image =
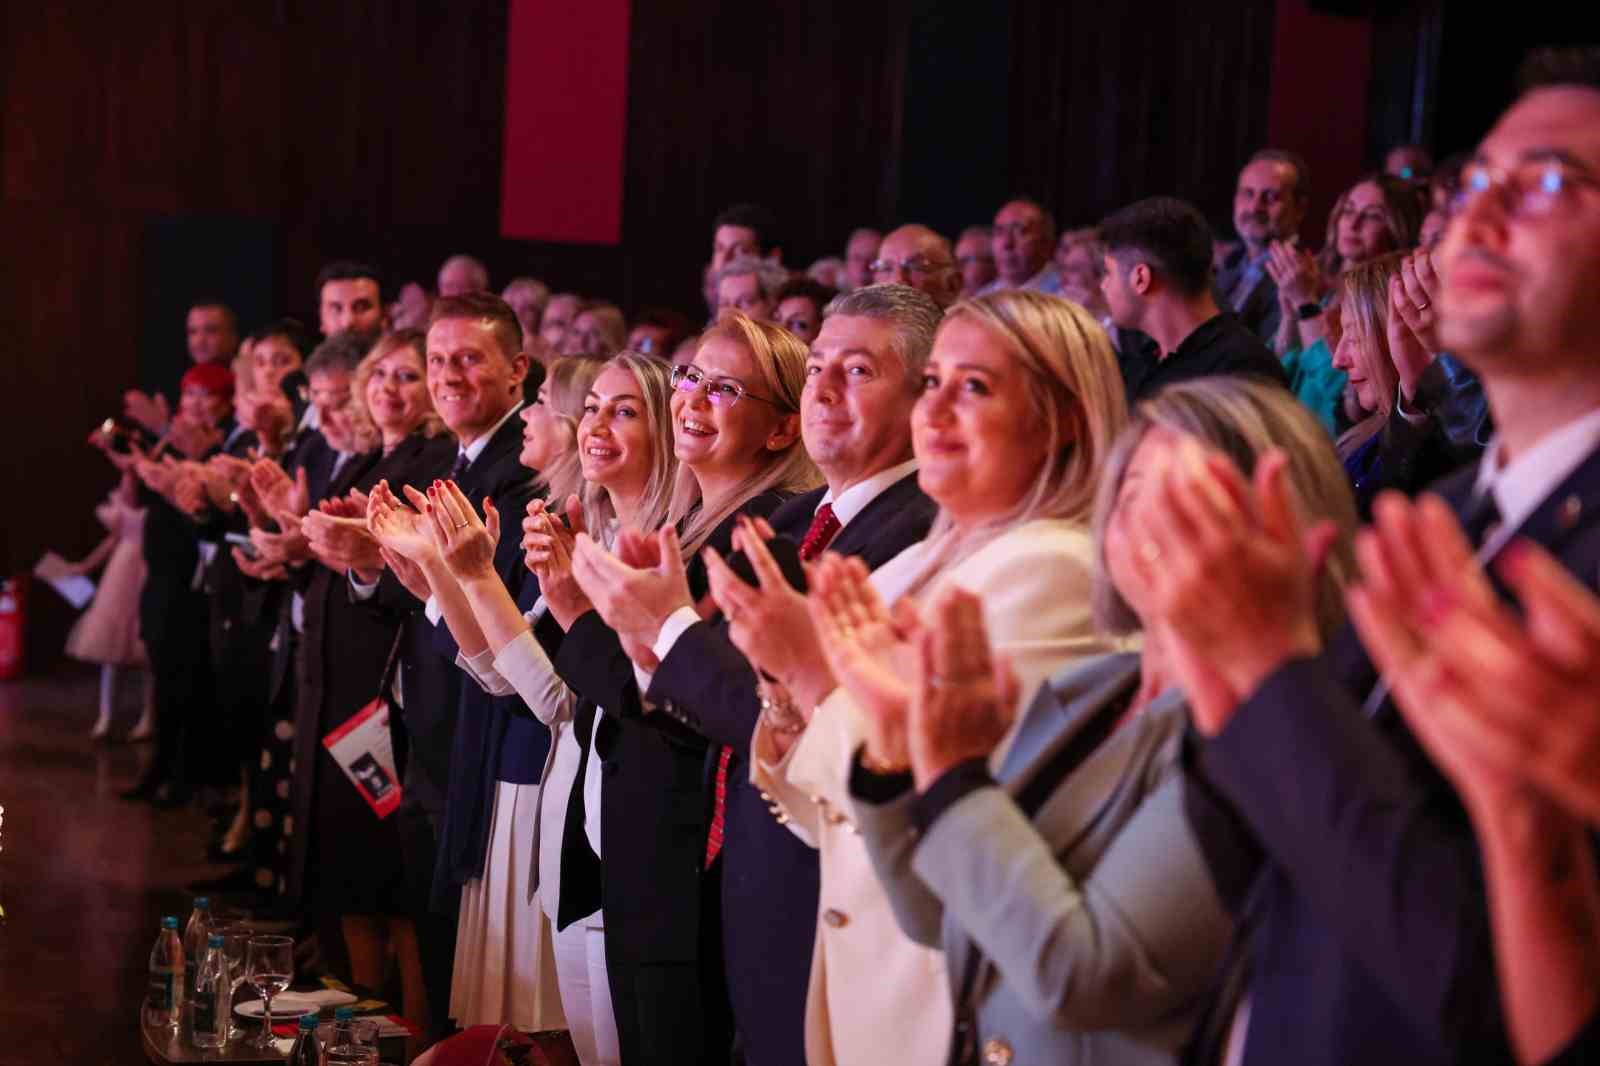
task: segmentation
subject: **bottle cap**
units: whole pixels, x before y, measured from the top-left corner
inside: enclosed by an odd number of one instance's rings
[[[177,929],[178,925],[178,919],[174,916],[167,916],[162,918],[162,927],[168,929]]]
[[[350,1007],[336,1007],[334,1013],[334,1021],[347,1021],[354,1018],[354,1010]]]
[[[224,939],[221,935],[213,934],[208,937],[208,947],[215,948],[220,948],[224,946]]]
[[[201,896],[195,898],[194,903],[195,910],[208,910],[210,905],[209,897]]]
[[[299,1029],[302,1031],[315,1031],[319,1025],[319,1020],[315,1012],[301,1016],[299,1020]]]

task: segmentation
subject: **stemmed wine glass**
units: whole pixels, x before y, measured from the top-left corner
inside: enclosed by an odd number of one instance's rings
[[[223,953],[229,990],[230,1018],[231,1032],[240,1028],[232,1023],[232,1006],[237,999],[239,987],[246,982],[245,971],[245,958],[248,942],[255,934],[245,923],[237,923],[224,926],[213,931],[224,939]]]
[[[261,1049],[275,1048],[272,1032],[271,1000],[273,996],[287,989],[292,980],[293,968],[293,940],[286,936],[252,936],[246,944],[245,977],[263,998],[262,1034],[249,1045]]]

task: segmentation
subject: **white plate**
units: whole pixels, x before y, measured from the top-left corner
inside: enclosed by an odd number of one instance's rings
[[[330,1008],[357,1002],[356,996],[331,990],[325,990],[313,993],[283,992],[273,998],[272,1013],[274,1021],[296,1019],[304,1015],[314,1013],[326,1007]],[[234,1011],[241,1017],[259,1019],[263,1013],[263,1003],[259,998],[235,1004]]]

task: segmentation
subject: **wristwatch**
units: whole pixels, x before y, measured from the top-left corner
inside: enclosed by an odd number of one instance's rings
[[[1323,308],[1321,304],[1316,302],[1308,302],[1297,305],[1296,312],[1298,319],[1302,321],[1317,317],[1323,313]]]

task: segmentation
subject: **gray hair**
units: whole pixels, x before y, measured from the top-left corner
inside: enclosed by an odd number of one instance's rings
[[[1287,165],[1295,171],[1296,177],[1295,193],[1297,197],[1303,201],[1309,197],[1310,193],[1309,185],[1310,175],[1308,166],[1303,156],[1290,150],[1268,147],[1257,151],[1246,161],[1246,166],[1258,162],[1269,162]]]
[[[512,279],[502,290],[502,298],[507,299],[513,290],[526,289],[533,294],[535,304],[542,310],[550,299],[551,294],[547,285],[535,278],[524,276]]]
[[[348,331],[343,331],[322,341],[312,352],[303,367],[308,378],[323,373],[339,373],[354,374],[371,347],[368,341]]]
[[[775,298],[777,291],[789,278],[789,272],[779,265],[767,259],[746,256],[738,258],[727,264],[716,273],[715,282],[718,289],[724,279],[749,275],[757,277],[763,297],[770,299]]]
[[[489,275],[486,266],[478,259],[468,254],[456,254],[446,259],[439,269],[440,276],[452,265],[463,265],[470,271],[475,280],[474,289],[479,290],[487,290],[489,286]]]
[[[1104,633],[1116,635],[1138,632],[1140,620],[1113,585],[1105,554],[1108,531],[1132,457],[1148,434],[1157,427],[1194,440],[1228,457],[1246,477],[1253,476],[1257,462],[1271,449],[1281,449],[1289,459],[1286,472],[1298,512],[1305,521],[1333,520],[1340,531],[1319,578],[1316,603],[1319,627],[1325,638],[1343,622],[1343,588],[1356,575],[1352,540],[1358,521],[1349,481],[1325,429],[1294,395],[1276,386],[1232,376],[1216,376],[1170,385],[1139,404],[1105,460],[1093,517],[1095,552],[1092,601],[1095,624]]]
[[[932,298],[920,290],[900,284],[889,283],[865,286],[834,298],[823,310],[823,319],[836,315],[857,316],[888,322],[893,330],[891,348],[906,366],[909,384],[915,387],[928,360],[935,335],[944,313]]]

